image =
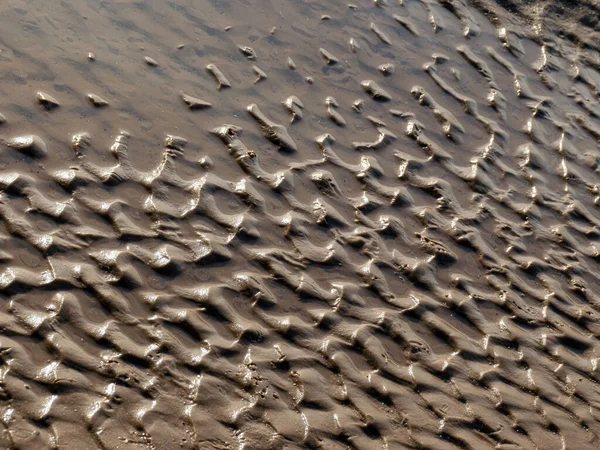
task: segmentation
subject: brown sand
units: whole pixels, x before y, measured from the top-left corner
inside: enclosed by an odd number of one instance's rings
[[[0,449],[154,449],[594,449],[600,447],[600,323],[600,138],[598,6],[591,2],[448,0],[328,0],[86,0],[76,1],[8,0],[0,3],[1,121],[0,196]]]

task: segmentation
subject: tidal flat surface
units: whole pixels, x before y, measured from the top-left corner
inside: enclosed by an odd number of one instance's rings
[[[509,449],[578,450],[600,448],[600,150],[600,8],[592,1],[392,0],[114,0],[6,0],[0,8],[0,450],[58,450]]]

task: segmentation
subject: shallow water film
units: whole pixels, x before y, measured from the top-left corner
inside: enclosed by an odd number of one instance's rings
[[[146,0],[8,0],[0,3],[0,398],[0,449],[108,450],[459,449],[595,449],[600,447],[600,147],[600,6],[590,1],[446,0]]]

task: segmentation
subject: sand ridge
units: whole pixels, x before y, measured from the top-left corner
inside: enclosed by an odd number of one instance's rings
[[[357,1],[207,0],[59,2],[48,8],[47,2],[16,0],[0,5],[1,116],[0,201],[0,449],[509,449],[591,449],[599,446],[598,338],[600,310],[599,56],[591,6],[581,1],[571,17],[560,4],[453,0],[363,0]]]

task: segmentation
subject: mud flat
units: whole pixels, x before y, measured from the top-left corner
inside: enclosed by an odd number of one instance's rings
[[[286,1],[260,0],[86,1],[58,2],[14,0],[0,3],[0,151],[0,449],[192,449],[382,449],[591,449],[600,448],[600,322],[600,49],[598,7],[594,2],[424,0]]]

